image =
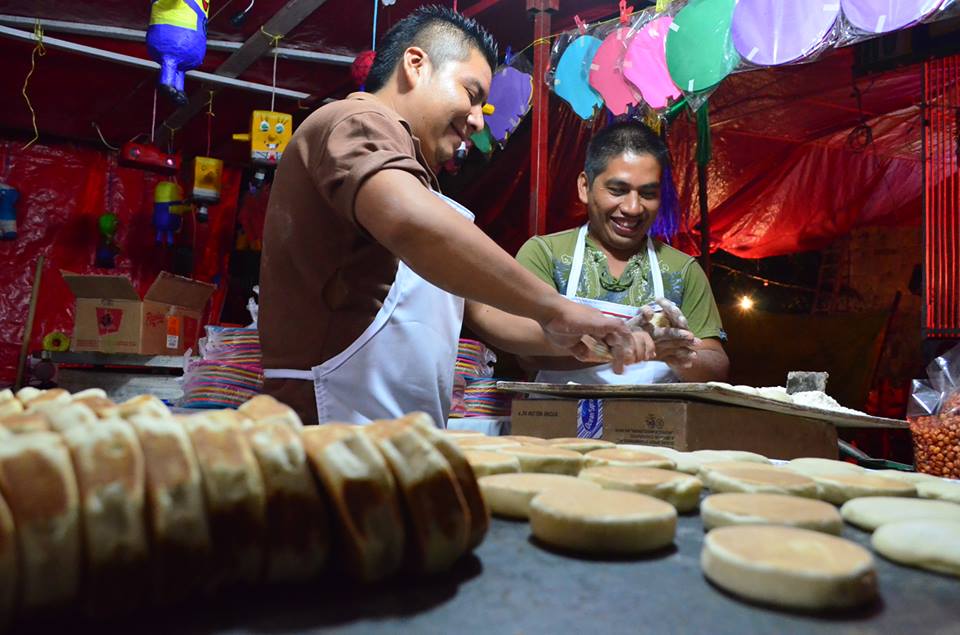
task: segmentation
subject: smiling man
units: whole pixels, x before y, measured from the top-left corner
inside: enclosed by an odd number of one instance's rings
[[[586,226],[554,234],[534,237],[522,246],[516,257],[521,264],[570,299],[623,319],[635,316],[657,300],[670,324],[656,326],[648,319],[642,320],[641,348],[649,346],[651,359],[631,366],[624,374],[613,373],[608,365],[588,365],[569,358],[534,358],[529,365],[539,371],[537,381],[556,383],[657,383],[679,381],[697,382],[726,379],[729,363],[721,342],[724,336],[718,311],[707,278],[694,258],[657,240],[653,236],[672,237],[678,228],[678,211],[667,149],[661,138],[642,123],[630,120],[617,122],[599,132],[588,145],[584,170],[578,177],[578,197],[587,208],[588,221]]]
[[[357,93],[313,112],[295,132],[278,166],[267,210],[261,266],[259,327],[267,392],[294,407],[306,423],[337,421],[364,423],[422,409],[444,424],[449,408],[458,339],[466,308],[472,326],[502,347],[519,353],[587,356],[581,337],[587,334],[611,346],[618,369],[639,359],[637,342],[622,322],[565,298],[522,267],[472,224],[473,214],[440,193],[434,169],[452,157],[461,142],[484,126],[482,111],[497,58],[496,45],[483,27],[448,8],[424,6],[394,25],[381,42],[366,85],[370,93]]]

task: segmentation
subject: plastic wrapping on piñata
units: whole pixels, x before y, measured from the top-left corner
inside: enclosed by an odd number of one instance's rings
[[[594,36],[602,40],[589,66],[588,80],[590,85],[602,98],[606,107],[613,115],[618,116],[626,114],[628,110],[639,105],[642,101],[639,93],[624,76],[622,67],[624,62],[624,57],[632,31],[630,26],[617,23],[594,31]]]
[[[837,46],[845,46],[881,35],[911,27],[921,22],[938,18],[941,12],[953,4],[952,0],[839,0],[842,18]]]
[[[558,51],[564,40],[570,42],[560,53],[555,65],[550,66],[553,70],[551,87],[556,94],[570,105],[579,118],[586,120],[592,119],[603,106],[603,99],[589,83],[590,66],[594,57],[602,42],[600,39],[588,33],[581,36],[579,32],[571,36],[572,41],[565,36],[559,37],[554,49]]]
[[[801,2],[785,2],[781,0],[739,0],[733,14],[731,29],[733,43],[742,60],[744,67],[767,67],[811,61],[837,43],[841,25],[839,0],[805,0]]]
[[[682,93],[670,76],[666,61],[666,41],[673,18],[670,13],[657,14],[645,11],[635,17],[630,32],[624,42],[623,58],[620,65],[623,76],[641,96],[643,102],[653,109],[658,110],[665,108],[672,102],[681,97]]]
[[[907,414],[913,439],[916,471],[944,477],[960,478],[960,344],[929,364],[927,370],[928,380],[914,380]]]

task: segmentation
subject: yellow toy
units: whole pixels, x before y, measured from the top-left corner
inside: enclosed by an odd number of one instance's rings
[[[194,202],[198,205],[197,218],[198,222],[206,222],[208,218],[208,206],[219,203],[221,196],[221,185],[223,166],[222,160],[209,157],[199,156],[194,159],[193,185],[191,195]]]
[[[257,110],[252,113],[250,133],[233,134],[233,140],[250,142],[251,158],[254,164],[274,166],[278,163],[285,149],[291,138],[293,129],[291,114],[269,111]]]

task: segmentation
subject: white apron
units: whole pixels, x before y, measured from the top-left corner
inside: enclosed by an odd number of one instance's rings
[[[536,377],[537,382],[551,383],[612,384],[622,385],[631,384],[670,383],[676,381],[676,377],[667,364],[657,361],[648,361],[626,366],[624,373],[619,375],[614,372],[611,364],[607,364],[572,370],[541,370]],[[575,248],[571,269],[564,295],[572,301],[595,308],[608,315],[626,320],[639,313],[641,308],[598,300],[583,298],[576,295],[580,281],[586,248],[587,224],[580,228]],[[665,297],[662,276],[652,237],[648,235],[646,244],[655,299]]]
[[[373,322],[347,349],[323,363],[308,370],[280,369],[264,369],[264,377],[279,379],[301,379],[313,382],[319,423],[342,422],[361,424],[380,419],[394,419],[413,411],[428,412],[441,427],[445,425],[450,408],[455,363],[464,310],[464,300],[432,285],[400,261],[394,282]],[[437,192],[432,192],[472,222],[474,215],[461,205]]]

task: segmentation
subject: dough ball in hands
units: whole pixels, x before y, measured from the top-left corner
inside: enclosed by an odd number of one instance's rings
[[[342,558],[342,565],[346,573],[356,579],[369,582],[383,579],[397,571],[402,563],[406,539],[396,482],[380,451],[369,437],[359,432],[355,426],[343,424],[326,424],[318,426],[305,426],[301,436],[311,467],[323,485],[334,511],[334,524],[339,537],[338,555]]]
[[[844,520],[867,531],[872,531],[886,524],[907,520],[951,520],[960,522],[960,505],[943,501],[917,499],[898,497],[862,497],[847,501],[841,508],[840,512]]]
[[[400,420],[382,420],[363,427],[363,431],[374,441],[386,460],[397,484],[407,521],[407,564],[414,572],[429,574],[445,571],[466,552],[469,537],[470,513],[452,470],[443,455],[410,424]]]
[[[635,467],[601,466],[587,468],[581,471],[579,477],[596,483],[607,489],[627,491],[651,496],[666,501],[675,507],[679,513],[691,512],[697,508],[702,487],[701,481],[693,476],[663,469]]]
[[[451,439],[437,428],[431,416],[422,412],[415,412],[403,416],[401,420],[410,424],[434,446],[448,462],[456,478],[456,483],[467,505],[470,516],[470,525],[468,543],[468,549],[472,550],[480,544],[488,531],[490,522],[490,510],[482,496],[475,472],[465,455]]]
[[[677,513],[673,506],[657,498],[625,491],[608,490],[592,491],[581,489],[551,489],[536,496],[530,503],[530,521],[532,534],[538,539],[551,546],[586,554],[609,555],[636,555],[663,548],[672,543],[675,536]]]
[[[627,467],[640,467],[657,468],[669,470],[675,468],[675,462],[667,457],[657,454],[617,448],[610,448],[591,451],[585,454],[586,467],[614,466]]]
[[[517,457],[499,452],[484,451],[478,450],[466,450],[463,453],[477,478],[493,474],[508,473],[516,473],[521,471],[520,463]]]
[[[189,436],[203,477],[203,483],[213,554],[208,584],[209,590],[215,590],[222,585],[259,583],[264,568],[265,556],[264,544],[266,495],[263,481],[256,458],[240,428],[231,421],[211,419],[202,414],[179,418]]]
[[[514,457],[519,461],[521,471],[533,473],[549,473],[576,476],[584,465],[584,455],[577,452],[550,446],[539,446],[527,445],[514,448],[504,448],[498,451],[506,455]]]
[[[579,438],[555,438],[547,440],[547,444],[553,447],[565,450],[577,452],[583,454],[596,450],[615,448],[617,445],[611,442],[599,439]]]
[[[19,557],[21,609],[28,613],[61,608],[75,600],[78,592],[81,567],[81,527],[78,489],[69,451],[59,435],[47,431],[7,437],[0,445],[0,492],[8,504],[15,523]]]
[[[200,590],[209,563],[211,547],[209,529],[205,507],[201,472],[191,442],[183,426],[171,418],[135,413],[128,420],[138,438],[145,462],[145,494],[147,529],[150,540],[151,559],[150,574],[151,595],[154,602],[163,605],[179,602]]]
[[[85,570],[82,594],[87,612],[95,617],[127,613],[135,609],[145,601],[148,588],[144,574],[147,570],[149,554],[145,521],[145,468],[144,457],[135,433],[128,423],[119,419],[109,419],[91,424],[71,426],[62,435],[70,451],[78,483],[85,554]]]
[[[572,491],[576,489],[585,489],[595,492],[602,490],[599,484],[567,475],[553,474],[518,473],[506,473],[486,476],[479,479],[480,488],[494,515],[509,518],[525,520],[529,518],[530,502],[536,495],[551,489],[559,489],[563,491]]]
[[[871,544],[878,553],[886,558],[907,566],[921,568],[958,577],[960,577],[960,521],[927,519],[925,520],[911,520],[892,523],[881,526],[872,535]]]
[[[329,510],[311,470],[298,432],[281,418],[268,418],[258,421],[248,421],[243,424],[242,430],[257,461],[263,480],[266,499],[266,581],[273,583],[295,582],[308,580],[318,575],[326,563],[331,546],[331,519]]]
[[[732,525],[781,525],[790,526],[837,535],[842,532],[843,520],[840,514],[834,506],[822,501],[780,494],[752,493],[722,493],[711,495],[704,499],[700,506],[700,513],[706,530]]]
[[[853,542],[823,533],[799,528],[768,525],[740,525],[716,528],[707,534],[701,554],[701,566],[705,576],[720,588],[745,599],[785,608],[815,611],[854,607],[871,601],[877,595],[877,582],[873,558],[869,552]]]

